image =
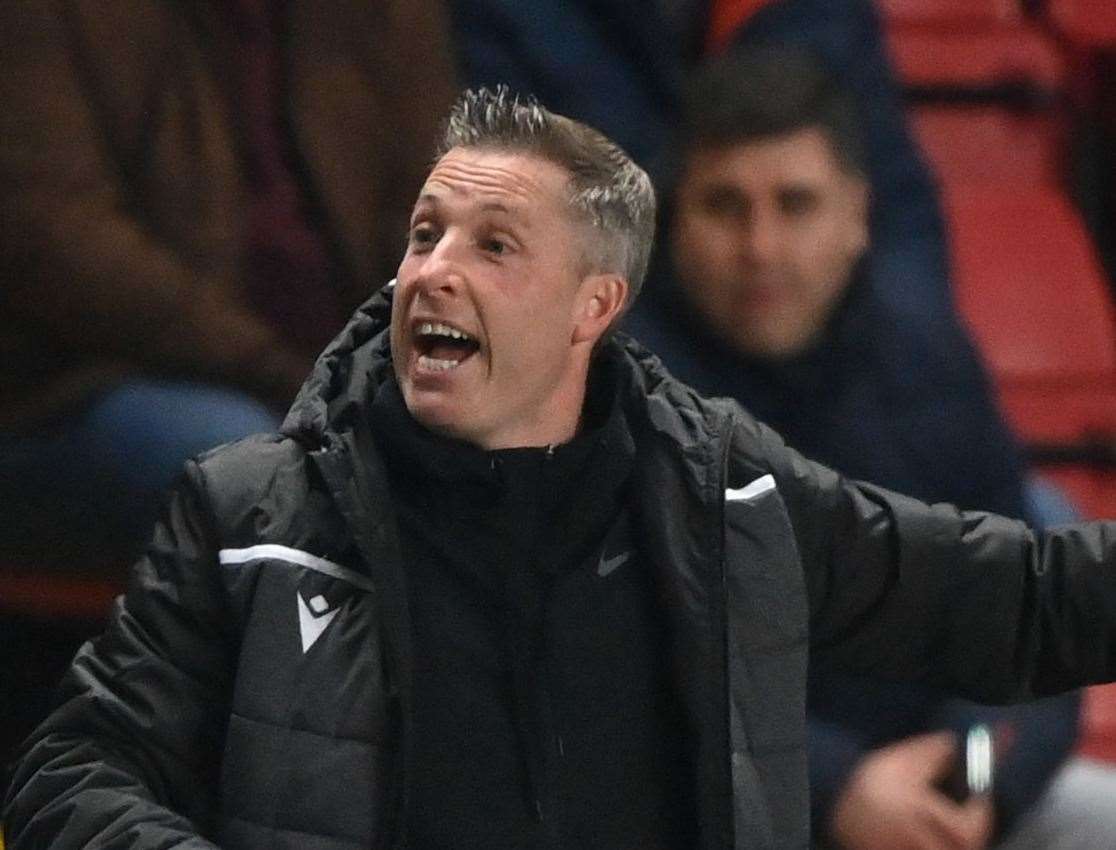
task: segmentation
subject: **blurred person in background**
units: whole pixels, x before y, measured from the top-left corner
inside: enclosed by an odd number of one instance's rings
[[[12,0],[0,4],[0,302],[0,569],[77,571],[120,580],[153,522],[164,492],[187,458],[215,445],[276,427],[317,354],[361,301],[392,272],[439,123],[456,89],[445,13],[438,0],[367,2],[326,0]],[[43,713],[62,666],[95,625],[80,619],[41,621],[8,604],[2,616],[0,761]]]
[[[714,59],[694,75],[678,147],[677,177],[664,219],[659,267],[627,326],[661,356],[672,372],[705,394],[732,396],[783,435],[792,447],[849,475],[935,501],[948,501],[1044,523],[1050,517],[1027,511],[1025,476],[1012,439],[1000,418],[980,364],[960,324],[906,314],[885,296],[893,281],[871,263],[869,215],[872,191],[855,100],[813,55],[800,49],[755,48]],[[816,668],[811,672],[809,696],[811,788],[816,839],[844,850],[986,847],[993,836],[1006,834],[1036,801],[1074,743],[1078,705],[1074,695],[1004,710],[973,706],[925,685],[897,685]],[[964,732],[978,722],[991,725],[1001,746],[993,806],[973,812],[949,799],[940,786],[955,767]]]
[[[1080,745],[1055,778],[1041,801],[1028,815],[1001,850],[1094,850],[1116,846],[1116,748],[1116,685],[1092,687],[1083,692]]]
[[[710,0],[706,51],[711,55],[751,51],[758,48],[786,46],[809,50],[850,96],[856,108],[864,154],[863,167],[873,196],[868,215],[870,237],[867,252],[876,271],[892,282],[885,296],[906,313],[940,317],[952,322],[951,276],[945,230],[936,184],[908,125],[901,86],[893,69],[875,0]]]
[[[0,5],[0,52],[6,59],[0,87],[0,262],[4,271],[0,331],[0,550],[5,556],[70,562],[100,551],[129,553],[151,524],[161,495],[187,457],[221,442],[276,427],[318,352],[377,283],[390,276],[438,123],[455,90],[445,15],[437,0],[373,3],[309,0],[189,0],[175,4],[149,0],[13,0]]]
[[[682,107],[682,85],[688,72],[705,56],[763,46],[796,46],[811,50],[854,96],[863,130],[866,168],[875,192],[869,216],[873,262],[895,280],[887,296],[909,312],[926,316],[951,314],[948,259],[937,190],[905,120],[902,93],[891,67],[878,11],[871,0],[501,0],[450,0],[463,77],[469,85],[509,84],[513,89],[535,95],[558,111],[591,124],[615,139],[660,183],[667,175],[672,134]]]

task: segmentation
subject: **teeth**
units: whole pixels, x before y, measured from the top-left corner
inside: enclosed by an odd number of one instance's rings
[[[418,326],[417,333],[420,335],[436,335],[445,336],[456,339],[472,340],[471,336],[455,328],[445,324],[439,323],[423,322]]]
[[[439,359],[430,357],[426,355],[419,355],[418,362],[421,368],[433,371],[447,371],[460,365],[460,361]]]

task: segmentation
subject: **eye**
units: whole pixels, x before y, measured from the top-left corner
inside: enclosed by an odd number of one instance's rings
[[[408,234],[408,241],[410,245],[416,248],[421,248],[431,246],[437,241],[438,235],[434,226],[427,222],[420,222],[412,227]]]
[[[725,220],[744,221],[750,213],[750,205],[747,199],[737,192],[723,187],[717,187],[705,194],[702,199],[701,204],[706,214],[710,217]]]
[[[806,188],[795,188],[786,190],[780,194],[779,202],[784,214],[791,217],[801,218],[810,214],[818,207],[820,200],[816,192]]]
[[[476,247],[490,259],[497,258],[513,254],[520,250],[522,246],[515,235],[499,228],[481,228],[476,235]]]

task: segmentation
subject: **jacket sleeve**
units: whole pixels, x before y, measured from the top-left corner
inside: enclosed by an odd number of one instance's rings
[[[146,226],[115,158],[121,155],[98,110],[88,79],[95,57],[79,53],[76,16],[61,3],[15,0],[0,5],[0,48],[7,72],[0,81],[0,257],[6,273],[1,298],[6,319],[42,333],[48,348],[134,364],[155,373],[234,381],[267,397],[284,397],[311,364],[303,358],[296,359],[286,344],[235,295],[236,289],[211,257],[186,257]]]
[[[788,511],[803,566],[809,603],[812,650],[818,663],[837,665],[851,672],[923,681],[977,701],[994,703],[1024,700],[1116,678],[1116,523],[1100,522],[1061,526],[1040,534],[1023,523],[988,513],[964,512],[946,504],[930,505],[868,484],[852,481],[797,454],[767,427],[753,423],[737,434],[758,450],[774,476]]]
[[[126,594],[117,601],[107,633],[81,648],[61,685],[58,706],[29,738],[16,765],[3,810],[9,850],[83,848],[214,848],[202,835],[212,831],[219,764],[228,707],[233,646],[199,488],[194,485],[198,470],[192,464],[157,527],[147,555],[136,565]]]

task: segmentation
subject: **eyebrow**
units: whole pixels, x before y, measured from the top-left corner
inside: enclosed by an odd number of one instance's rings
[[[493,212],[502,214],[510,217],[519,214],[522,224],[527,224],[530,218],[525,209],[521,209],[518,205],[509,205],[501,201],[491,200],[482,203],[480,208],[482,212]],[[414,209],[416,211],[422,206],[426,205],[437,208],[444,203],[437,193],[425,192],[420,195],[416,201]]]
[[[789,183],[779,188],[777,193],[779,197],[783,198],[788,197],[800,197],[804,196],[817,197],[821,195],[822,191],[815,185],[811,183],[801,182]]]

